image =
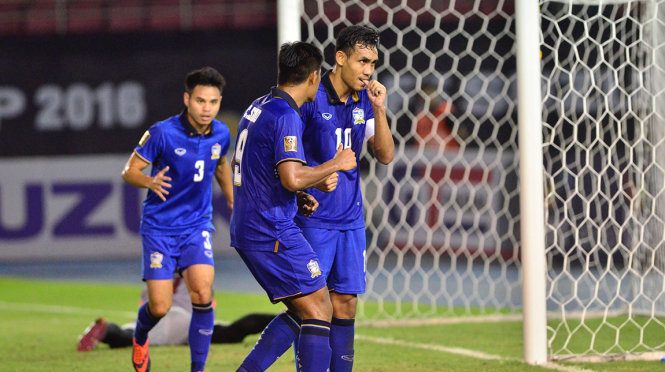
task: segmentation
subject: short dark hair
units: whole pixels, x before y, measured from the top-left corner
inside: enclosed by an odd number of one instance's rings
[[[343,51],[346,55],[351,55],[357,44],[364,47],[378,48],[379,42],[379,34],[378,30],[372,27],[364,25],[354,25],[346,27],[339,32],[336,39],[336,51]]]
[[[189,72],[186,76],[185,81],[185,90],[189,95],[193,91],[195,87],[199,85],[206,86],[210,86],[217,87],[221,94],[226,84],[225,78],[215,69],[207,66],[200,69]]]
[[[295,42],[291,43],[285,43],[280,47],[278,59],[278,85],[297,85],[305,81],[310,74],[314,71],[320,71],[323,58],[322,51],[311,43],[303,42]]]

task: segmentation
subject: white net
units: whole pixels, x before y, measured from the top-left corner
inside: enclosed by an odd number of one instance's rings
[[[333,61],[335,34],[344,26],[360,23],[372,24],[380,30],[381,40],[377,77],[388,89],[389,118],[396,141],[396,158],[390,166],[377,165],[367,153],[362,164],[368,239],[368,292],[362,297],[361,316],[365,319],[403,319],[450,315],[490,314],[521,309],[521,292],[518,247],[516,156],[516,98],[513,17],[512,5],[502,2],[382,1],[338,1],[304,1],[304,40],[316,42],[323,50],[327,61]]]
[[[665,5],[664,1],[625,1],[593,6],[588,2],[566,2],[544,1],[541,6],[544,101],[544,147],[548,206],[547,211],[548,307],[559,320],[550,321],[549,338],[551,352],[554,356],[567,357],[573,355],[611,355],[656,350],[665,346],[664,299],[665,293],[663,235],[665,211],[663,184],[665,165],[663,100],[664,74],[663,20]]]
[[[360,318],[367,320],[419,319],[442,316],[496,315],[522,310],[520,247],[514,14],[513,1],[357,0],[304,1],[304,39],[321,45],[327,61],[333,60],[335,32],[347,25],[367,22],[378,28],[382,36],[377,77],[388,89],[389,120],[397,143],[395,162],[388,166],[377,165],[368,154],[363,154],[364,186],[368,243],[368,292],[361,299]],[[544,168],[545,176],[548,336],[549,353],[554,359],[582,355],[615,356],[664,349],[665,345],[665,257],[665,196],[663,190],[665,175],[665,68],[665,1],[577,1],[541,1]]]

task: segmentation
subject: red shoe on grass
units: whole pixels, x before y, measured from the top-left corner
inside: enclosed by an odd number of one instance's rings
[[[77,350],[80,352],[89,351],[93,350],[100,341],[103,340],[106,334],[107,324],[106,320],[103,318],[98,318],[89,326],[85,329],[79,338],[77,346]]]

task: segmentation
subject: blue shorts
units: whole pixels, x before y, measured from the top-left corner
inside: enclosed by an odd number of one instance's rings
[[[311,293],[325,287],[326,283],[319,266],[319,260],[309,244],[303,238],[303,244],[293,247],[286,247],[280,244],[276,244],[276,251],[248,250],[236,249],[239,254],[256,280],[266,292],[272,303],[276,303],[289,297]]]
[[[151,280],[172,279],[176,270],[183,270],[192,265],[201,264],[214,265],[211,237],[211,232],[204,229],[196,229],[189,233],[181,235],[142,235],[143,248],[142,267],[143,280]]]
[[[301,231],[319,258],[321,269],[327,279],[327,285],[330,291],[343,294],[360,294],[365,292],[366,286],[366,240],[364,228],[343,231],[317,228],[305,228]]]

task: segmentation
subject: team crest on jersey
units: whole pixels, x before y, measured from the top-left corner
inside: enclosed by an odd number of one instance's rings
[[[332,118],[332,114],[330,113],[322,113],[322,117],[326,120],[330,120]]]
[[[310,261],[307,265],[307,267],[311,274],[311,278],[314,278],[321,275],[321,273],[318,262],[314,260],[310,260]]]
[[[355,108],[352,112],[353,117],[354,121],[354,125],[357,124],[363,124],[365,123],[364,116],[364,110],[360,108]]]
[[[144,145],[150,137],[150,135],[149,131],[145,131],[145,132],[141,138],[139,142],[139,146],[143,147]]]
[[[151,264],[150,263],[150,268],[162,268],[162,264],[163,256],[161,253],[157,252],[153,252],[150,256],[150,260]]]
[[[211,159],[218,159],[220,158],[221,150],[221,145],[217,143],[211,147],[213,148],[211,149],[212,153]]]
[[[297,150],[297,137],[295,136],[285,136],[284,139],[284,151],[287,152],[292,152],[290,151],[296,152]]]

